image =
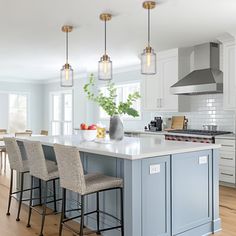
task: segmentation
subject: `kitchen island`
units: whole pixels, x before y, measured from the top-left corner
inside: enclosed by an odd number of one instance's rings
[[[184,236],[198,236],[210,234],[221,230],[221,222],[219,216],[219,180],[218,149],[220,145],[166,141],[156,137],[126,137],[121,141],[110,142],[106,143],[88,142],[82,141],[79,135],[75,136],[64,136],[32,137],[27,139],[40,141],[43,145],[44,151],[47,159],[55,160],[55,155],[53,149],[53,144],[57,143],[72,146],[77,146],[80,150],[83,164],[85,172],[100,172],[109,175],[124,178],[124,206],[125,228],[125,236],[171,236],[175,235]],[[101,204],[101,209],[119,217],[119,194],[115,191],[103,193]],[[116,222],[111,218],[103,216],[100,223],[101,227],[108,225],[115,226]],[[89,196],[87,199],[86,210],[92,210],[95,208],[95,196]],[[86,218],[85,224],[92,229],[96,228],[96,217],[91,216]],[[76,207],[78,198],[77,194],[69,193],[68,198],[71,202],[67,207]],[[120,235],[119,230],[104,232],[103,235],[114,236]]]

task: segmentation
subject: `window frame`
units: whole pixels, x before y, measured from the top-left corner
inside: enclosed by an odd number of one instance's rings
[[[71,133],[73,134],[74,128],[74,89],[66,89],[68,90],[50,91],[49,94],[49,131],[51,135],[52,133],[52,122],[59,122],[61,134],[59,135],[65,135],[63,134],[64,132],[63,127],[65,127],[61,124],[66,123],[71,123],[71,127],[72,131]],[[64,109],[65,111],[64,103],[64,94],[71,94],[72,96],[72,117],[71,121],[66,121],[64,115]],[[63,117],[63,120],[58,120],[60,121],[54,120],[53,119],[53,111],[54,107],[53,102],[53,95],[59,95],[60,97],[60,99],[63,98],[63,100],[60,100],[61,109],[61,117]]]
[[[123,87],[133,84],[139,84],[139,92],[141,95],[141,86],[142,82],[139,80],[133,80],[131,81],[126,81],[116,82],[115,87],[117,88],[121,86],[123,91]],[[125,116],[121,115],[122,120],[125,121],[138,121],[142,120],[142,100],[140,97],[140,106],[139,117]],[[106,117],[101,117],[101,110],[100,106],[98,106],[99,120],[104,121],[106,121],[110,119],[109,115]],[[99,90],[105,87],[108,87],[104,84],[99,84],[98,87]]]
[[[26,120],[26,125],[27,127],[25,128],[30,128],[31,126],[31,109],[30,104],[31,94],[30,92],[22,91],[0,91],[0,93],[5,94],[9,95],[8,96],[8,115],[7,113],[8,121],[7,129],[8,131],[10,127],[9,123],[10,117],[10,96],[11,94],[16,95],[25,95],[27,97],[26,102],[27,100],[26,108],[27,112],[26,110],[27,115]],[[24,131],[23,129],[22,131]]]

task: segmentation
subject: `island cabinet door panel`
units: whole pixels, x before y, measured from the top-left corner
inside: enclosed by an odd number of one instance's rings
[[[172,234],[176,235],[202,225],[209,223],[212,219],[212,150],[205,150],[207,151],[194,152],[181,154],[171,155],[172,169],[172,230]]]
[[[142,225],[142,236],[165,236],[170,235],[170,159],[169,155],[164,157],[159,157],[142,160]]]

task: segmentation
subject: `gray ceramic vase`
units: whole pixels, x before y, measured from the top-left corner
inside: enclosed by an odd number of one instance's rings
[[[117,140],[122,140],[124,136],[124,132],[123,123],[121,120],[120,116],[119,115],[115,115],[110,117],[110,124],[109,131],[110,139]]]

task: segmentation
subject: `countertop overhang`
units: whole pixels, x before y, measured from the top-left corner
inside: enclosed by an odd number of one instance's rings
[[[157,137],[124,137],[124,139],[120,141],[113,141],[110,143],[98,143],[93,141],[91,142],[83,141],[79,135],[72,135],[68,136],[46,136],[23,138],[17,140],[23,140],[25,139],[35,141],[40,141],[43,145],[52,146],[56,143],[59,144],[71,146],[76,146],[81,152],[85,152],[102,155],[115,157],[125,159],[134,160],[151,157],[155,157],[169,155],[173,154],[190,152],[220,148],[221,146],[217,144],[207,144],[187,142],[183,142],[169,141],[163,140]]]

